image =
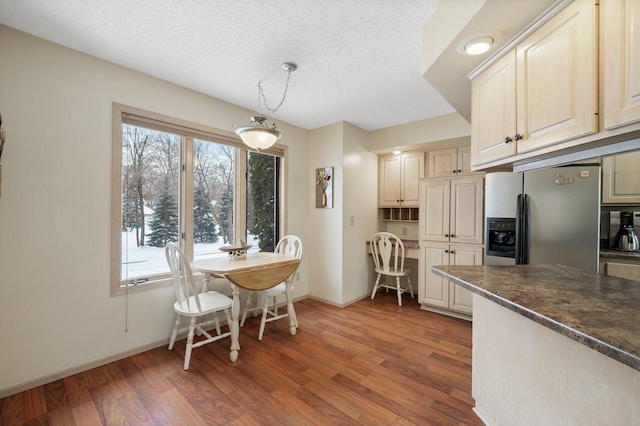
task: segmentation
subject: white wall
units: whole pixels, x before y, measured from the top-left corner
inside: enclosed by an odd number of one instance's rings
[[[343,225],[342,221],[344,208],[343,195],[344,178],[342,160],[342,141],[343,135],[341,122],[310,131],[309,137],[308,158],[308,192],[309,196],[307,202],[309,240],[305,245],[305,255],[309,254],[313,261],[309,266],[309,276],[313,278],[314,285],[310,287],[310,296],[336,305],[341,305],[342,295],[342,239]],[[315,208],[315,174],[316,168],[333,167],[333,208]]]
[[[343,252],[343,269],[342,304],[345,305],[360,299],[371,291],[368,278],[372,268],[366,250],[366,242],[372,234],[378,231],[377,208],[378,180],[378,156],[366,150],[368,139],[367,133],[352,125],[345,123],[343,127],[344,132],[343,163],[344,182],[348,183],[344,189],[343,230],[342,242]]]
[[[76,369],[103,359],[167,340],[173,318],[173,291],[168,287],[130,294],[127,307],[124,297],[110,297],[110,218],[112,101],[231,131],[232,123],[244,123],[252,112],[203,95],[4,27],[0,25],[0,111],[7,137],[2,162],[0,210],[0,394],[30,382]],[[298,235],[307,243],[307,185],[299,183],[308,180],[307,155],[308,131],[278,122],[283,135],[281,143],[288,146],[289,199],[287,231]],[[311,259],[304,259],[300,269],[300,282],[296,283],[295,298],[308,294],[310,284],[307,272]],[[125,317],[128,313],[128,328],[125,332]]]
[[[309,181],[309,235],[312,242],[312,255],[315,261],[310,267],[309,274],[314,277],[314,285],[310,290],[310,296],[337,306],[345,306],[367,295],[369,291],[368,275],[370,266],[366,252],[366,241],[377,229],[377,190],[378,160],[377,155],[367,151],[368,133],[350,124],[341,122],[310,131],[309,146],[309,172],[313,178],[316,168],[325,167],[334,167],[333,185],[334,207],[330,209],[315,208],[315,179]]]

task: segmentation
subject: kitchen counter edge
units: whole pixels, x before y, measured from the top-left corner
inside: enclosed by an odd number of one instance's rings
[[[478,283],[470,282],[462,276],[457,271],[481,270],[489,273],[494,268],[505,268],[501,266],[488,266],[433,266],[432,271],[436,274],[448,279],[464,288],[527,318],[566,337],[593,349],[634,369],[640,371],[640,353],[634,354],[609,342],[604,338],[595,338],[586,331],[581,331],[566,324],[506,298],[484,288]],[[621,280],[619,279],[591,274],[599,280]],[[550,265],[539,265],[540,268],[552,266]],[[570,273],[577,270],[568,267]],[[525,266],[530,269],[536,267],[531,265]],[[535,291],[535,286],[531,286],[530,291]],[[552,265],[558,267],[562,265]],[[615,305],[610,308],[615,309]]]

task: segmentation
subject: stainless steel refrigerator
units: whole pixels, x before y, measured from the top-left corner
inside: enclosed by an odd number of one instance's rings
[[[598,272],[600,236],[600,166],[590,164],[568,166],[521,173],[490,173],[486,175],[485,204],[485,265],[511,264],[562,264],[572,266],[592,272]]]

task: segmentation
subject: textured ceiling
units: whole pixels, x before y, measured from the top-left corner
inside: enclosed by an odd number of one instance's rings
[[[275,1],[253,0],[0,0],[0,23],[34,35],[247,108],[307,129],[311,129],[344,120],[366,130],[372,130],[453,112],[453,108],[423,79],[421,67],[422,29],[440,0],[287,0]],[[286,61],[296,62],[300,68],[292,74],[287,99],[276,114],[258,108],[257,82],[262,81],[268,104],[273,107],[280,101],[287,75],[280,65]]]

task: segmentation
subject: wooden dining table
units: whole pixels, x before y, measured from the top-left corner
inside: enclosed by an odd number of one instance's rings
[[[298,258],[285,254],[269,252],[259,252],[255,253],[248,253],[242,257],[222,256],[198,259],[191,263],[192,270],[202,272],[204,276],[203,291],[208,290],[208,282],[210,277],[220,277],[225,278],[231,283],[233,299],[231,311],[232,323],[230,324],[231,338],[230,359],[232,363],[237,361],[239,348],[240,288],[253,291],[264,290],[275,286],[282,282],[286,282],[287,300],[287,310],[289,314],[291,335],[295,335],[296,331],[295,320],[291,295],[291,283],[288,279],[297,268],[300,262]]]

